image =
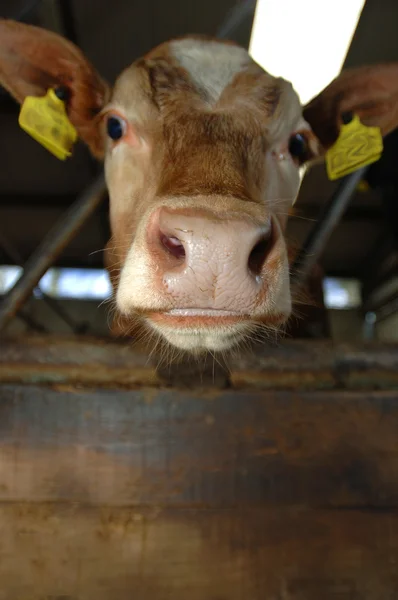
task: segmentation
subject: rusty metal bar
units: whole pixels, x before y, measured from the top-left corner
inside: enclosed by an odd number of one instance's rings
[[[354,194],[358,184],[369,167],[362,167],[353,173],[343,178],[338,187],[324,208],[317,222],[311,231],[297,257],[292,268],[292,286],[299,287],[305,283],[312,268],[318,260],[323,252],[335,227],[337,226],[353,195]]]
[[[68,244],[78,232],[104,198],[106,190],[104,175],[102,173],[81,195],[44,239],[26,263],[23,274],[6,296],[0,306],[0,331],[4,328],[11,318],[13,318],[29,297],[41,278]]]

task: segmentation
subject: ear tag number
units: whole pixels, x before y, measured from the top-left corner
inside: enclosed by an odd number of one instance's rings
[[[36,97],[30,96],[26,97],[22,105],[18,120],[20,127],[60,160],[64,160],[71,155],[71,150],[78,137],[76,130],[69,120],[66,111],[64,102],[57,97],[53,89],[49,89],[46,95],[41,97]]]
[[[330,180],[334,180],[353,172],[359,168],[376,162],[381,156],[383,149],[383,139],[379,128],[375,127],[368,127],[362,124],[358,116],[354,116],[350,122],[342,125],[339,137],[333,146],[326,153],[326,163],[327,173]]]

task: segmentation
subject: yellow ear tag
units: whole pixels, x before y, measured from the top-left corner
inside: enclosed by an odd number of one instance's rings
[[[339,137],[333,146],[326,153],[326,163],[327,173],[330,180],[334,180],[349,174],[359,168],[376,162],[381,156],[383,149],[383,139],[379,128],[375,127],[368,127],[362,124],[358,116],[354,116],[350,122],[342,125]]]
[[[64,102],[57,97],[53,89],[49,89],[46,95],[41,97],[36,97],[30,96],[26,97],[22,105],[18,120],[20,127],[59,159],[64,160],[71,155],[71,150],[78,137],[76,130],[69,120],[66,111]]]

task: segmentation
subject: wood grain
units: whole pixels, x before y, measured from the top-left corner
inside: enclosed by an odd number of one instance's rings
[[[395,600],[398,596],[398,435],[397,346],[380,345],[362,347],[290,342],[235,362],[229,374],[201,379],[191,367],[161,372],[128,346],[96,340],[77,341],[51,338],[4,342],[0,359],[0,600]]]
[[[0,526],[2,533],[0,541],[0,600],[170,600],[330,600],[395,600],[398,593],[397,557],[398,553],[398,519],[396,514],[295,509],[185,510],[170,511],[142,509],[84,508],[71,505],[41,505],[6,505],[0,508]]]

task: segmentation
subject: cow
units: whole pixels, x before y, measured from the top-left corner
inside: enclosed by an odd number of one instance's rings
[[[106,249],[106,263],[114,288],[115,322],[120,333],[145,335],[151,341],[192,354],[225,352],[246,342],[259,331],[282,328],[292,313],[288,252],[284,234],[289,212],[297,197],[304,169],[315,160],[320,160],[338,136],[343,112],[355,112],[365,124],[379,126],[384,136],[398,125],[398,65],[394,63],[354,69],[344,72],[304,108],[291,83],[268,73],[253,60],[245,49],[233,43],[203,36],[188,36],[165,42],[123,70],[111,89],[77,47],[54,32],[7,20],[0,20],[0,82],[21,104],[27,96],[43,96],[52,87],[65,97],[68,118],[96,158],[103,160],[110,201],[111,238]]]

